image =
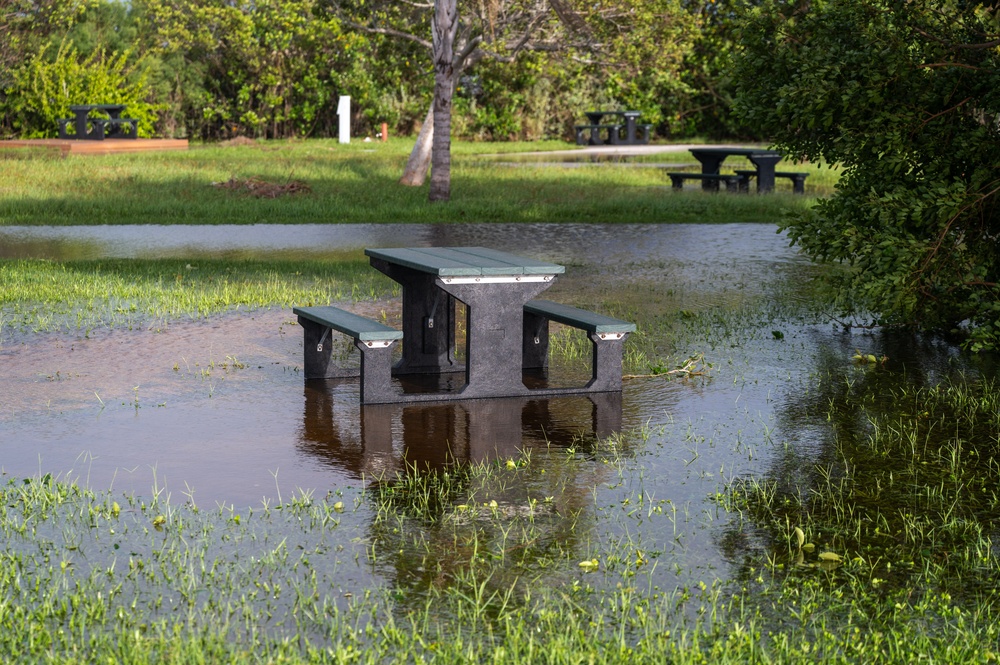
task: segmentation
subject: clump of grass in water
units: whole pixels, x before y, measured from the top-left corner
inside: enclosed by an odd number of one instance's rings
[[[1000,519],[1000,452],[996,444],[1000,430],[1000,394],[994,381],[969,382],[959,379],[931,387],[886,388],[880,381],[837,382],[829,416],[835,431],[835,454],[806,473],[792,469],[793,477],[740,478],[719,498],[723,505],[743,517],[726,536],[734,542],[750,538],[759,544],[747,553],[741,576],[746,580],[741,599],[761,608],[793,594],[800,598],[797,616],[773,617],[773,622],[822,643],[821,631],[884,631],[872,653],[904,649],[901,639],[889,634],[903,616],[921,623],[933,640],[956,639],[954,658],[970,657],[973,645],[997,644],[995,620],[1000,609],[1000,565],[992,538]]]

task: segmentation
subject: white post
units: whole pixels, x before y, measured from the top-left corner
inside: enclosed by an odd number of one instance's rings
[[[337,111],[339,118],[339,143],[346,144],[350,142],[350,96],[340,96]]]

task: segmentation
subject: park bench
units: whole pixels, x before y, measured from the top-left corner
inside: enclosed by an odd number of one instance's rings
[[[704,183],[709,183],[708,189],[718,190],[718,186],[720,182],[724,183],[728,192],[739,192],[740,184],[743,179],[740,175],[734,174],[713,174],[682,172],[669,172],[666,174],[670,177],[673,189],[682,189],[684,180],[688,179],[693,180],[698,180]]]
[[[619,133],[622,127],[620,124],[590,124],[575,126],[577,145],[583,145],[589,142],[590,145],[614,144],[619,144]],[[608,140],[606,141],[601,138],[601,130],[607,130],[608,134]],[[589,130],[589,141],[586,135]]]
[[[548,369],[548,322],[552,321],[583,330],[587,333],[593,345],[592,376],[586,387],[598,390],[621,390],[622,380],[622,362],[624,341],[628,334],[636,330],[635,324],[594,312],[546,300],[529,300],[524,306],[523,332],[522,343],[524,369]]]
[[[786,178],[792,180],[793,189],[793,193],[800,194],[804,194],[804,184],[808,174],[803,172],[776,172],[773,174],[777,178]],[[736,170],[735,173],[741,178],[738,189],[742,192],[749,192],[749,180],[757,175],[756,170]]]
[[[333,306],[316,306],[312,307],[297,307],[293,309],[304,332],[304,371],[306,379],[325,378],[336,378],[361,375],[361,399],[363,403],[384,402],[391,391],[391,346],[393,342],[403,337],[403,333],[381,323]],[[353,338],[355,347],[361,352],[361,371],[347,370],[336,367],[332,361],[333,344],[327,342],[332,329]]]

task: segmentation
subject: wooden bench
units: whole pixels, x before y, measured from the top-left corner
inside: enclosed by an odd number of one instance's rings
[[[668,172],[667,174],[671,180],[673,189],[682,189],[684,180],[689,179],[702,181],[704,189],[718,191],[718,186],[720,182],[724,183],[726,187],[726,191],[733,192],[739,191],[740,184],[743,179],[742,176],[735,174],[711,174],[680,172]]]
[[[588,143],[585,133],[589,130],[590,134],[589,141],[589,145],[601,145],[606,143],[615,144],[619,143],[619,135],[622,125],[618,124],[600,124],[596,125],[581,125],[575,126],[576,136],[576,141],[578,145],[584,145]],[[601,140],[600,131],[605,129],[608,130],[609,138],[607,142]]]
[[[293,309],[304,332],[304,371],[306,379],[351,377],[360,376],[361,403],[381,403],[392,400],[394,393],[391,383],[391,346],[393,342],[403,337],[403,333],[381,323],[332,306],[316,306],[312,307],[297,307]],[[361,352],[361,371],[338,369],[332,361],[333,344],[327,342],[332,329],[353,338],[355,347]]]
[[[548,364],[549,320],[584,330],[592,341],[593,348],[591,381],[585,387],[597,391],[620,391],[622,386],[622,363],[624,342],[628,334],[636,330],[635,324],[594,312],[545,300],[532,300],[524,305],[522,348],[524,369],[547,370]]]
[[[793,193],[800,194],[804,194],[804,183],[809,174],[801,172],[775,172],[775,177],[787,178],[792,181],[793,189]],[[757,175],[755,170],[736,170],[735,172],[741,179],[739,186],[740,192],[749,192],[749,180]]]

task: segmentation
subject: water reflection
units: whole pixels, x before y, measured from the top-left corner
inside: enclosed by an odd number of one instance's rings
[[[298,439],[298,449],[325,464],[346,471],[353,478],[391,476],[408,468],[443,469],[455,464],[519,457],[525,449],[552,445],[569,446],[583,439],[603,438],[620,431],[622,423],[622,393],[597,393],[548,399],[530,398],[487,399],[440,403],[359,405],[356,400],[337,399],[343,395],[334,389],[340,380],[306,381],[303,395],[304,413]]]

